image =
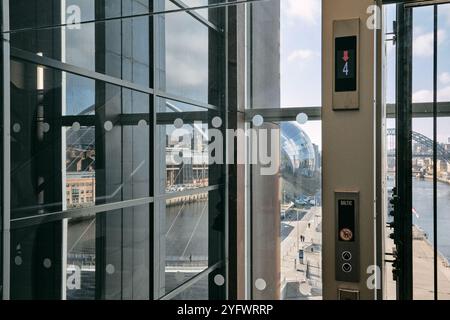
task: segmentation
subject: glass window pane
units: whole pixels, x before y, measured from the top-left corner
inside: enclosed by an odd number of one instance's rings
[[[209,139],[213,130],[225,131],[225,117],[217,119],[225,104],[225,9],[204,9],[193,12],[180,12],[180,7],[214,4],[225,0],[187,0],[185,4],[177,1],[119,0],[96,1],[88,0],[10,0],[11,42],[11,173],[12,249],[11,295],[12,299],[149,299],[159,289],[150,287],[153,282],[150,270],[161,273],[161,292],[167,293],[211,266],[224,274],[218,263],[223,262],[225,254],[225,225],[224,170],[221,162],[210,164]],[[194,298],[224,296],[224,285],[210,288],[211,274],[191,287],[182,296]],[[186,141],[173,138],[179,117],[184,121],[181,129],[187,129]],[[170,161],[171,151],[177,154],[183,153],[181,165]],[[159,235],[163,240],[158,253],[152,250]],[[110,76],[110,82],[99,81],[100,74]],[[126,88],[131,83],[142,88],[138,91]],[[95,213],[104,204],[111,211]],[[161,12],[157,15],[145,15],[154,9]],[[165,266],[157,271],[157,261]],[[179,11],[164,14],[164,10]],[[138,207],[132,205],[153,202]]]
[[[280,124],[281,130],[281,143],[280,147],[281,157],[281,276],[281,299],[322,299],[322,235],[321,186],[321,122],[309,122],[304,125],[294,122],[284,122]]]
[[[69,74],[23,62],[14,61],[11,65],[11,125],[12,129],[11,144],[12,159],[11,180],[12,190],[11,197],[13,218],[55,212],[73,208],[133,199],[144,198],[150,196],[150,130],[149,123],[150,99],[148,95],[101,82],[74,76],[75,82],[64,81]],[[83,82],[87,84],[81,94],[76,94]]]
[[[29,54],[43,56],[81,68],[87,71],[93,71],[137,84],[146,88],[151,87],[150,63],[150,33],[149,24],[151,20],[148,16],[97,22],[92,22],[72,27],[65,27],[45,28],[36,30],[32,29],[25,29],[11,33],[11,45],[14,54],[14,48]],[[58,48],[53,50],[50,48]]]
[[[166,201],[165,228],[166,257],[165,278],[165,288],[167,293],[179,286],[197,274],[208,268],[209,259],[208,256],[208,227],[209,223],[208,200],[208,193],[203,193],[190,196],[182,196],[175,198]]]
[[[96,219],[94,214],[88,217],[68,219],[63,222],[67,237],[67,243],[66,282],[66,300],[88,300],[95,299],[96,275],[95,270],[96,264]]]
[[[433,233],[433,172],[432,149],[417,142],[413,143],[413,171],[415,175],[413,178],[413,273],[413,288],[414,299],[422,300],[427,299],[433,299],[434,291],[434,273],[429,271],[434,269]],[[432,119],[426,118],[424,119],[414,119],[413,124],[413,132],[421,134],[426,134],[422,128],[433,128]],[[426,135],[427,139],[432,139],[432,135]],[[424,153],[430,155],[423,157],[419,155]]]
[[[65,193],[63,197],[65,205],[64,209],[70,209],[95,205],[96,197],[95,156],[95,127],[81,127],[76,130],[71,127],[62,130],[66,138],[65,176],[63,176],[63,181],[65,178]]]
[[[160,89],[181,96],[203,102],[209,102],[209,73],[208,68],[209,56],[213,51],[209,52],[208,48],[209,44],[208,27],[204,26],[191,16],[184,12],[179,13],[171,13],[165,15],[164,33],[165,47],[164,57],[165,61],[163,64],[164,68],[165,81],[161,83]],[[166,1],[169,9],[175,6],[168,1]]]
[[[164,279],[161,289],[164,295],[170,292],[210,267],[219,267],[213,274],[225,275],[224,265],[216,265],[223,261],[225,245],[225,217],[223,211],[225,200],[223,196],[223,190],[219,189],[205,193],[175,196],[162,203],[159,210],[160,234],[164,250],[161,258],[166,264],[162,275]],[[209,294],[212,299],[224,298],[224,285],[219,281],[219,285],[195,287],[192,298]],[[214,276],[209,274],[210,279]]]
[[[252,266],[254,288],[253,299],[273,299],[279,297],[284,300],[309,300],[322,298],[322,199],[321,182],[322,178],[321,165],[321,121],[309,121],[303,124],[293,121],[292,122],[270,123],[266,122],[260,127],[250,129],[249,135],[252,137],[249,152],[254,155],[258,154],[261,162],[261,140],[266,135],[269,140],[278,137],[277,154],[270,157],[271,164],[264,166],[252,159],[252,215],[253,249]],[[263,170],[277,163],[279,164],[274,173]],[[280,231],[275,235],[270,231],[275,227]],[[279,207],[270,207],[272,203],[279,204]],[[270,191],[263,186],[271,184]],[[265,203],[263,208],[258,202]],[[274,274],[280,278],[271,278]],[[268,255],[274,259],[267,259]]]
[[[414,299],[434,299],[434,273],[429,271],[434,269],[433,233],[433,165],[433,149],[423,141],[422,137],[429,141],[433,141],[433,118],[423,118],[421,119],[413,119],[412,129],[413,133],[413,172],[415,176],[413,180],[413,220],[413,293]],[[413,13],[413,90],[412,103],[433,102],[433,67],[432,50],[423,42],[433,36],[433,6],[414,8]]]
[[[14,229],[11,234],[12,248],[11,280],[13,284],[11,291],[11,299],[51,299],[86,300],[102,298],[107,299],[148,299],[151,293],[149,278],[150,247],[149,228],[150,224],[149,205],[144,205],[95,214],[87,214],[81,217],[66,219],[62,221],[41,224],[19,229]]]
[[[385,221],[389,223],[393,222],[393,218],[390,214],[394,208],[389,202],[393,195],[393,189],[396,183],[396,134],[395,130],[396,128],[395,119],[391,118],[386,120],[386,133],[385,150],[387,158],[385,171],[386,175],[386,195],[385,193],[386,200]],[[387,300],[397,300],[396,283],[392,276],[393,268],[392,263],[386,263],[386,296]],[[395,251],[395,247],[394,241],[388,236],[392,233],[392,229],[386,227],[384,235],[385,247],[386,253],[391,254]]]
[[[285,0],[280,1],[281,7],[280,20],[280,34],[281,40],[280,47],[281,77],[280,81],[281,85],[281,107],[320,107],[322,104],[321,89],[322,85],[321,70],[322,66],[321,51],[322,44],[321,9],[321,1],[290,1]]]
[[[439,147],[437,164],[438,178],[439,179],[437,192],[438,200],[437,208],[438,210],[437,224],[438,246],[438,298],[441,300],[450,300],[450,238],[448,230],[450,230],[450,117],[439,117],[437,126]],[[438,88],[437,97],[440,104],[450,104],[450,62],[448,58],[450,51],[450,40],[447,36],[443,36],[441,31],[438,43]],[[450,4],[438,6],[438,30],[448,30],[450,26]]]
[[[197,282],[193,285],[176,296],[171,300],[208,300],[209,297],[208,292],[208,277],[205,277]]]
[[[25,28],[35,28],[59,25],[63,21],[68,24],[90,21],[101,17],[100,12],[96,13],[94,4],[96,3],[91,0],[40,0],[36,1],[24,0],[9,0],[10,13],[11,17],[11,29],[14,30]],[[124,8],[131,5],[135,7],[135,13],[147,13],[149,9],[146,0],[107,0],[104,4],[104,10],[103,15],[109,18],[121,16],[121,3],[123,3]],[[57,19],[51,19],[55,11],[52,9],[61,9],[56,12],[62,12]],[[39,4],[40,10],[30,10],[30,5],[35,6]]]
[[[223,155],[224,141],[222,133],[225,124],[216,111],[164,99],[158,99],[158,105],[161,112],[157,114],[157,128],[159,133],[165,140],[165,147],[159,155],[158,165],[164,174],[162,181],[166,181],[159,191],[170,193],[184,191],[217,184],[220,178],[216,178],[221,171],[220,165],[224,163]],[[210,168],[214,173],[212,182]]]

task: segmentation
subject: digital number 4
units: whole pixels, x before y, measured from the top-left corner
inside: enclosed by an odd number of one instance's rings
[[[343,69],[343,73],[347,74],[345,75],[348,76],[349,72],[348,62],[346,62]]]

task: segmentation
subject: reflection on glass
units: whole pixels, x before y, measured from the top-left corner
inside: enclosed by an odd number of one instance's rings
[[[95,113],[95,81],[91,79],[64,72],[62,72],[62,83],[65,100],[62,105],[62,115],[86,115]]]
[[[68,219],[63,222],[63,237],[64,241],[63,254],[66,277],[63,289],[63,296],[68,300],[84,300],[98,298],[100,292],[104,294],[104,299],[149,299],[150,292],[149,283],[150,244],[149,231],[149,205],[144,205],[75,218]]]
[[[61,28],[62,52],[61,51],[62,61],[71,64],[91,70],[95,70],[95,23],[87,24],[65,27]],[[61,24],[85,21],[91,21],[95,19],[95,1],[77,0],[64,0],[60,3],[66,5],[66,10],[61,10]]]
[[[182,292],[176,296],[172,299],[170,300],[208,300],[209,297],[208,292],[208,278],[206,275],[206,277],[200,280],[187,289]]]
[[[66,128],[66,173],[65,177],[66,187],[66,209],[76,208],[94,205],[95,203],[95,127],[83,127],[79,128]]]
[[[165,72],[166,80],[161,89],[165,89],[168,92],[199,101],[208,102],[209,79],[208,68],[209,55],[214,54],[213,50],[208,54],[209,39],[208,36],[208,28],[200,23],[184,11],[179,13],[171,13],[165,15]],[[176,8],[171,2],[166,1],[168,8]]]
[[[61,12],[61,19],[56,19],[50,22],[46,19],[36,19],[36,10],[26,10],[30,5],[29,0],[9,0],[11,15],[13,16],[11,30],[34,27],[33,28],[53,26],[64,22],[70,25],[76,23],[90,21],[94,19],[101,19],[102,17],[99,12],[96,14],[95,2],[91,0],[59,0],[55,1],[47,0],[41,0],[39,3],[41,12],[46,12],[58,6],[61,6],[57,12]],[[134,14],[145,14],[153,11],[148,7],[148,0],[107,0],[102,3],[104,18],[117,18],[123,16]],[[78,26],[68,26],[75,29]],[[20,13],[21,18],[16,17]]]
[[[150,54],[149,35],[151,31],[149,25],[150,21],[149,17],[144,16],[140,17],[129,18],[107,21],[92,22],[74,26],[54,27],[50,32],[58,33],[59,37],[49,36],[49,28],[34,30],[26,29],[11,33],[11,46],[27,54],[35,55],[38,51],[41,56],[63,62],[87,71],[93,71],[111,76],[131,82],[149,88],[150,80]],[[40,40],[41,47],[58,48],[61,50],[45,50],[35,49],[36,38]],[[115,10],[126,10],[126,6],[123,2]],[[101,43],[97,38],[99,33],[104,35]],[[92,7],[95,3],[90,1]],[[133,1],[135,5],[139,1]],[[88,12],[87,10],[80,13]],[[66,80],[70,82],[70,78]]]
[[[165,173],[165,191],[171,193],[209,186],[209,146],[210,140],[207,120],[209,112],[203,109],[188,105],[174,102],[163,99],[159,99],[161,107],[164,112],[158,115],[158,121],[163,120],[163,116],[169,116],[169,124],[165,125],[159,125],[161,133],[165,135],[165,155],[163,159],[161,156],[161,167]],[[187,111],[195,111],[195,120],[187,120],[185,117]]]
[[[176,197],[166,201],[165,227],[166,256],[165,279],[165,287],[167,293],[174,289],[208,267],[208,225],[209,221],[208,200],[208,195],[207,193],[193,195]]]
[[[182,126],[186,131],[189,138],[181,141],[173,138],[175,127],[171,126],[166,126],[167,134],[166,157],[166,192],[174,192],[208,186],[208,148],[207,141],[204,137],[206,127],[200,123],[193,126]],[[194,145],[191,145],[192,140],[194,140]]]
[[[28,56],[32,59],[15,57],[11,63],[11,195],[12,219],[44,214],[53,220],[44,224],[39,216],[22,220],[36,225],[12,232],[13,259],[11,296],[16,298],[117,299],[149,299],[153,290],[151,286],[152,220],[156,215],[164,215],[166,247],[158,258],[166,263],[166,278],[165,289],[169,291],[224,257],[224,192],[181,196],[166,201],[156,197],[167,209],[153,212],[150,205],[131,207],[135,202],[126,200],[138,199],[138,203],[150,203],[155,177],[162,181],[162,190],[177,192],[207,186],[220,169],[208,164],[208,112],[201,108],[176,101],[168,102],[159,111],[167,113],[186,112],[193,121],[188,121],[180,127],[187,130],[187,141],[174,138],[175,125],[153,126],[154,97],[144,92],[155,83],[158,96],[169,90],[177,99],[198,100],[221,106],[217,101],[223,97],[225,71],[223,67],[225,32],[190,13],[181,12],[154,17],[146,16],[63,26],[59,24],[145,13],[156,7],[178,8],[174,1],[122,0],[93,1],[84,0],[40,1],[38,14],[27,0],[10,1],[11,29],[32,28],[11,33],[11,45],[15,54]],[[205,278],[191,287],[182,296],[194,298],[210,295]],[[78,75],[25,61],[39,59],[38,55],[44,57],[43,62],[50,58],[64,70],[70,70]],[[121,208],[89,215],[92,206],[106,204]],[[117,86],[121,79],[142,86],[139,92]],[[200,10],[200,15],[220,20],[224,11]],[[217,2],[206,0],[187,0],[187,5],[203,5]],[[92,71],[114,77],[109,83],[94,79],[105,79]],[[170,152],[181,157],[181,164],[171,161]],[[153,135],[159,128],[163,133],[156,142]],[[154,154],[161,154],[161,161],[149,161]]]
[[[22,216],[53,212],[93,205],[97,201],[111,202],[149,197],[149,165],[150,130],[149,125],[150,99],[149,95],[102,82],[51,69],[13,60],[11,64],[12,136],[11,144],[12,160],[12,188],[17,191],[12,193],[12,201],[13,215]],[[60,188],[62,181],[64,188]]]
[[[86,300],[95,298],[95,267],[96,255],[95,253],[96,223],[95,215],[87,217],[70,219],[64,222],[67,226],[67,245],[66,282],[66,300]]]
[[[281,295],[282,299],[302,300],[307,299],[320,299],[322,295],[322,229],[321,190],[321,153],[319,145],[312,143],[310,138],[304,127],[295,122],[284,122],[280,124],[281,132],[281,231]],[[320,122],[314,125],[320,130]]]

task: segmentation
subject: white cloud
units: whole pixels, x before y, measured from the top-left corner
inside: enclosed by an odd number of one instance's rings
[[[450,5],[443,5],[439,6],[440,13],[441,11],[442,13],[446,19],[448,25],[450,25]]]
[[[430,90],[420,90],[415,92],[414,91],[412,98],[413,103],[425,102],[429,102],[433,101],[433,92]]]
[[[291,62],[308,60],[314,57],[318,57],[319,55],[315,52],[311,50],[299,49],[300,50],[293,51],[288,57],[288,61]]]
[[[448,72],[444,72],[439,75],[439,80],[442,84],[447,85],[445,84],[450,84],[450,73]]]
[[[434,36],[433,32],[428,32],[430,33],[421,34],[415,37],[414,36],[413,48],[413,52],[415,56],[420,57],[429,57],[433,55],[433,46]],[[442,44],[446,38],[446,32],[443,30],[438,30],[438,44]]]
[[[282,4],[282,10],[284,10],[289,17],[298,18],[308,23],[315,24],[319,22],[320,18],[321,0],[286,0],[281,2]]]
[[[450,101],[450,86],[448,86],[438,91],[438,96],[437,94],[438,101],[443,102],[445,101],[446,102]]]
[[[412,99],[413,103],[428,102],[432,102],[433,100],[433,91],[431,90],[419,90],[415,92],[414,91]],[[437,94],[437,98],[438,102],[444,102],[450,101],[450,86],[448,86],[438,90]]]

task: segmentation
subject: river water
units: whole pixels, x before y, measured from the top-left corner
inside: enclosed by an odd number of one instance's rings
[[[413,222],[423,230],[427,234],[429,242],[433,244],[433,184],[431,180],[423,180],[415,178],[413,180],[413,207],[418,214],[414,214]],[[438,251],[450,261],[450,184],[438,182],[438,190],[437,194],[438,198],[438,214],[437,219],[438,233]]]

